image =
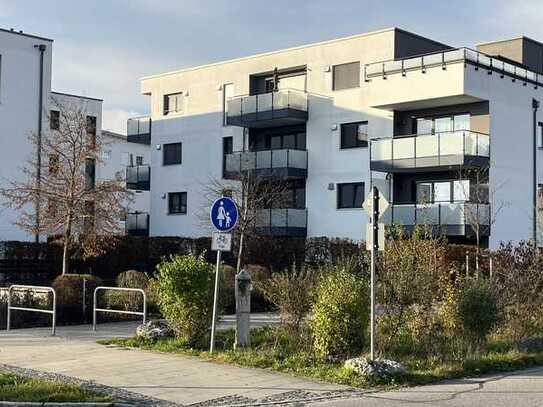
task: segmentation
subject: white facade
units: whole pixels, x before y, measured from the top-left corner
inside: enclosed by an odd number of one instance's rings
[[[2,147],[0,151],[0,187],[5,186],[8,181],[21,179],[22,175],[21,169],[26,161],[34,157],[37,153],[28,139],[31,134],[37,134],[40,121],[40,105],[44,106],[42,112],[47,112],[50,99],[52,54],[52,40],[47,39],[9,30],[0,30],[0,140]],[[13,224],[17,218],[17,213],[0,205],[0,240],[31,240],[35,237],[29,235]],[[42,114],[41,119],[42,129],[46,128],[46,115]],[[42,84],[42,103],[40,103],[40,75],[43,79]],[[42,61],[41,45],[43,50],[43,65]]]
[[[51,91],[52,40],[30,35],[15,31],[0,29],[0,140],[3,146],[0,150],[0,187],[7,186],[10,181],[21,180],[24,175],[22,169],[27,161],[35,159],[38,153],[28,137],[39,132],[40,116],[42,135],[51,131],[49,119],[51,110],[81,109],[89,116],[96,118],[96,133],[100,135],[102,124],[102,100],[88,97]],[[147,163],[149,158],[149,147],[128,143],[125,136],[108,133],[104,137],[109,141],[102,162],[96,167],[96,179],[101,180],[114,179],[118,171],[124,180],[128,163],[123,162],[128,155],[141,156]],[[35,240],[35,236],[30,236],[15,225],[18,213],[1,205],[0,210],[0,241],[16,240],[23,241]],[[129,205],[128,210],[148,211],[149,200],[148,193],[135,193],[134,202]],[[40,103],[40,81],[42,85],[42,103]]]
[[[497,56],[488,67],[489,56],[474,51],[454,50],[450,47],[398,29],[389,29],[381,31],[142,78],[142,93],[150,97],[151,139],[151,188],[150,235],[155,236],[207,236],[211,231],[200,220],[209,203],[204,193],[210,180],[223,178],[223,138],[233,137],[233,151],[248,150],[247,139],[256,140],[265,133],[258,128],[272,129],[286,125],[281,120],[248,124],[224,126],[224,105],[237,108],[244,102],[251,115],[255,110],[256,95],[238,103],[235,96],[262,93],[258,80],[283,75],[278,83],[307,92],[307,113],[305,147],[307,151],[307,170],[303,177],[307,221],[305,233],[308,237],[325,236],[364,240],[367,217],[360,207],[340,209],[339,184],[363,182],[366,197],[372,183],[382,189],[404,221],[410,217],[411,204],[415,218],[421,209],[439,214],[439,220],[430,222],[458,238],[466,237],[469,229],[467,219],[473,208],[469,189],[461,201],[453,189],[465,182],[473,188],[473,180],[461,178],[464,168],[490,165],[488,187],[490,202],[475,207],[491,216],[489,245],[494,248],[502,241],[529,239],[533,236],[533,194],[532,161],[534,128],[532,98],[543,98],[536,74],[522,65],[525,61],[507,65]],[[450,116],[450,123],[465,121],[462,127],[447,129],[448,138],[432,127],[435,136],[412,138],[412,145],[419,145],[419,161],[394,153],[407,167],[390,170],[377,169],[368,147],[340,148],[342,124],[367,121],[367,134],[370,139],[394,138],[396,144],[408,145],[411,140],[395,138],[422,132],[401,130],[429,120],[433,123]],[[335,91],[334,78],[336,66],[359,61],[359,80],[355,87]],[[420,183],[448,183],[450,201],[418,202]],[[182,142],[182,162],[175,165],[164,165],[164,144]],[[168,195],[177,192],[186,192],[186,214],[171,214]],[[440,142],[438,161],[430,166],[422,163],[434,159],[428,151]],[[262,105],[275,94],[277,99],[283,95],[280,90],[259,97]],[[176,112],[165,106],[166,100],[176,104]],[[477,143],[474,152],[467,151],[466,144]],[[261,149],[251,149],[267,154],[274,146]],[[460,153],[444,153],[448,149],[462,149]],[[379,142],[371,142],[376,154]],[[304,74],[303,80],[291,76]],[[167,95],[180,94],[175,100]],[[463,159],[462,166],[453,160]],[[498,62],[505,71],[499,72]],[[284,232],[293,227],[287,224]]]

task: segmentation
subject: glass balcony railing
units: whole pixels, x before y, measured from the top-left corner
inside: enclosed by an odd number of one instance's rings
[[[151,117],[136,117],[134,118],[129,118],[127,122],[127,141],[129,142],[150,145],[151,135]]]
[[[127,189],[133,190],[148,191],[150,190],[150,165],[141,165],[139,166],[131,166],[126,168],[126,181]]]
[[[489,135],[467,130],[456,130],[458,131],[445,132],[428,135],[422,135],[377,139],[371,141],[371,169],[376,171],[391,172],[411,171],[417,169],[426,169],[444,167],[448,169],[465,166],[481,166],[488,165],[490,154],[490,144]]]
[[[251,152],[234,152],[225,156],[225,171],[230,177],[235,178],[242,172],[253,171],[260,176],[274,176],[278,177],[303,178],[307,176],[308,155],[306,150],[286,149],[281,149],[277,150],[267,150]]]
[[[481,234],[488,235],[490,227],[490,209],[489,204],[480,204],[464,202],[455,202],[451,203],[417,204],[392,204],[383,215],[382,222],[386,224],[391,224],[404,226],[410,228],[416,225],[428,226],[438,230],[443,234],[452,235],[464,235],[469,234],[476,225],[479,225]]]
[[[385,78],[389,75],[398,74],[405,76],[411,71],[419,70],[425,72],[427,68],[438,67],[446,68],[448,64],[459,63],[465,63],[486,69],[490,72],[495,72],[502,76],[508,76],[518,80],[537,85],[543,85],[543,76],[526,68],[505,61],[497,57],[493,57],[483,53],[467,48],[458,48],[435,53],[431,53],[399,60],[392,60],[366,64],[364,73],[366,81],[370,81],[373,78]]]
[[[125,226],[126,234],[134,236],[149,236],[149,214],[147,213],[135,212],[137,213],[129,213],[126,215]]]
[[[264,235],[285,236],[305,236],[307,232],[307,209],[264,209],[258,211],[256,219],[256,225],[257,232]]]
[[[231,125],[252,128],[272,127],[298,124],[307,122],[308,116],[308,97],[306,92],[292,89],[283,89],[278,91],[255,95],[236,96],[228,99],[227,104],[226,119],[227,125]]]

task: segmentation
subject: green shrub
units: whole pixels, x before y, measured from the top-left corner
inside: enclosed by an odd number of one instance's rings
[[[484,342],[487,336],[499,320],[499,312],[496,299],[487,283],[481,280],[475,280],[471,281],[467,281],[465,287],[461,290],[458,306],[458,316],[460,325],[467,339],[478,345]]]
[[[186,340],[189,344],[194,345],[201,343],[211,323],[212,313],[214,278],[214,269],[212,265],[205,262],[204,258],[189,255],[181,256],[173,256],[159,264],[153,282],[157,294],[159,307],[163,315],[169,322],[179,338]]]
[[[313,318],[311,323],[314,339],[314,350],[317,356],[324,358],[336,358],[357,354],[362,348],[367,329],[369,316],[369,298],[367,281],[347,268],[342,268],[341,265],[327,271],[320,278],[316,293],[316,302],[313,308]]]
[[[81,323],[89,320],[92,313],[94,289],[102,284],[101,279],[95,276],[84,274],[67,274],[56,277],[51,286],[55,289],[57,298],[57,321],[61,323]],[[85,280],[85,305],[86,311],[84,315],[83,311],[83,288]]]
[[[258,291],[262,292],[264,298],[273,304],[279,309],[281,317],[281,321],[284,326],[293,328],[298,330],[303,319],[310,311],[314,301],[315,275],[313,270],[308,268],[304,269],[283,272],[274,274],[270,279],[264,282],[256,282],[255,286]]]

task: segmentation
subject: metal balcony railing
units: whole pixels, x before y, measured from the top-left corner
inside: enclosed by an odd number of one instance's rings
[[[136,212],[134,213],[128,213],[126,217],[125,226],[126,234],[134,236],[149,236],[149,213]]]
[[[257,211],[256,228],[259,233],[264,235],[283,236],[305,236],[307,233],[307,210],[294,208],[290,209],[264,209]]]
[[[152,122],[150,117],[141,117],[129,118],[127,121],[127,141],[129,142],[150,145],[151,138],[151,134]]]
[[[126,181],[127,189],[134,190],[146,191],[150,191],[150,172],[151,170],[149,165],[141,165],[139,166],[130,166],[126,168]]]
[[[416,225],[429,226],[441,231],[443,234],[452,235],[467,235],[475,225],[480,225],[482,234],[488,235],[490,226],[490,205],[465,202],[445,202],[443,203],[421,204],[393,204],[389,208],[383,215],[382,222],[388,224],[403,225],[401,226],[412,227]]]
[[[445,167],[449,169],[456,166],[481,166],[488,165],[490,154],[490,140],[489,135],[467,130],[459,130],[426,135],[418,135],[375,139],[371,141],[371,170],[386,172],[403,171],[409,171],[422,168],[426,170],[430,168]]]
[[[298,178],[307,176],[308,158],[307,150],[287,149],[280,149],[278,150],[268,150],[249,152],[234,152],[225,156],[225,172],[235,179],[237,174],[248,171],[253,171],[260,176],[268,176]]]
[[[293,89],[283,89],[278,91],[255,95],[247,95],[231,97],[227,101],[226,121],[228,125],[247,127],[270,127],[299,124],[307,121],[308,117],[308,97],[306,92]]]
[[[467,48],[458,48],[439,52],[430,53],[398,60],[391,60],[367,64],[365,65],[364,72],[365,80],[369,81],[374,78],[381,78],[386,79],[387,75],[400,74],[406,77],[410,71],[419,71],[426,72],[426,69],[433,67],[440,67],[445,70],[449,64],[460,63],[475,65],[476,69],[482,68],[491,73],[495,72],[502,77],[507,76],[513,79],[539,86],[543,85],[543,77],[542,75],[528,69],[503,60],[497,57],[493,57],[475,50]]]

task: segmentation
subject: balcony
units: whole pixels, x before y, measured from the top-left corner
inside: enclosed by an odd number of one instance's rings
[[[225,156],[225,172],[226,178],[237,179],[242,172],[252,171],[256,176],[265,177],[288,178],[307,178],[308,155],[306,150],[283,149],[277,150],[267,150],[252,152],[234,152]]]
[[[126,168],[126,183],[127,189],[132,190],[146,191],[150,191],[150,170],[151,170],[149,165],[141,165],[139,166],[130,166]]]
[[[150,145],[151,139],[151,117],[137,117],[135,118],[129,118],[127,122],[127,142]]]
[[[306,92],[290,89],[284,89],[279,91],[255,95],[238,96],[228,99],[227,104],[226,119],[227,125],[239,126],[249,128],[256,128],[275,127],[302,124],[308,120],[308,97]]]
[[[367,64],[364,68],[364,77],[367,84],[366,89],[369,106],[389,110],[410,110],[477,102],[494,98],[492,91],[497,86],[512,88],[529,84],[536,88],[543,85],[543,75],[506,61],[466,48],[460,48],[398,60],[391,60]],[[498,85],[496,81],[503,82]]]
[[[306,236],[307,232],[307,209],[264,209],[257,212],[256,228],[257,234],[268,236]]]
[[[144,213],[137,212],[135,213],[128,213],[126,217],[125,226],[125,230],[127,235],[136,236],[149,236],[149,213]]]
[[[427,135],[418,135],[371,140],[371,160],[370,167],[372,171],[387,172],[409,172],[443,170],[452,170],[461,168],[482,167],[489,165],[490,150],[489,135],[467,130],[457,130],[459,131],[446,132]]]
[[[481,236],[488,236],[490,232],[490,208],[488,204],[481,204],[462,202],[455,202],[453,203],[415,204],[393,204],[389,208],[383,215],[382,222],[388,224],[401,225],[405,227],[407,232],[412,231],[415,225],[418,225],[430,227],[435,235],[462,236],[473,236],[475,227],[479,226]]]

